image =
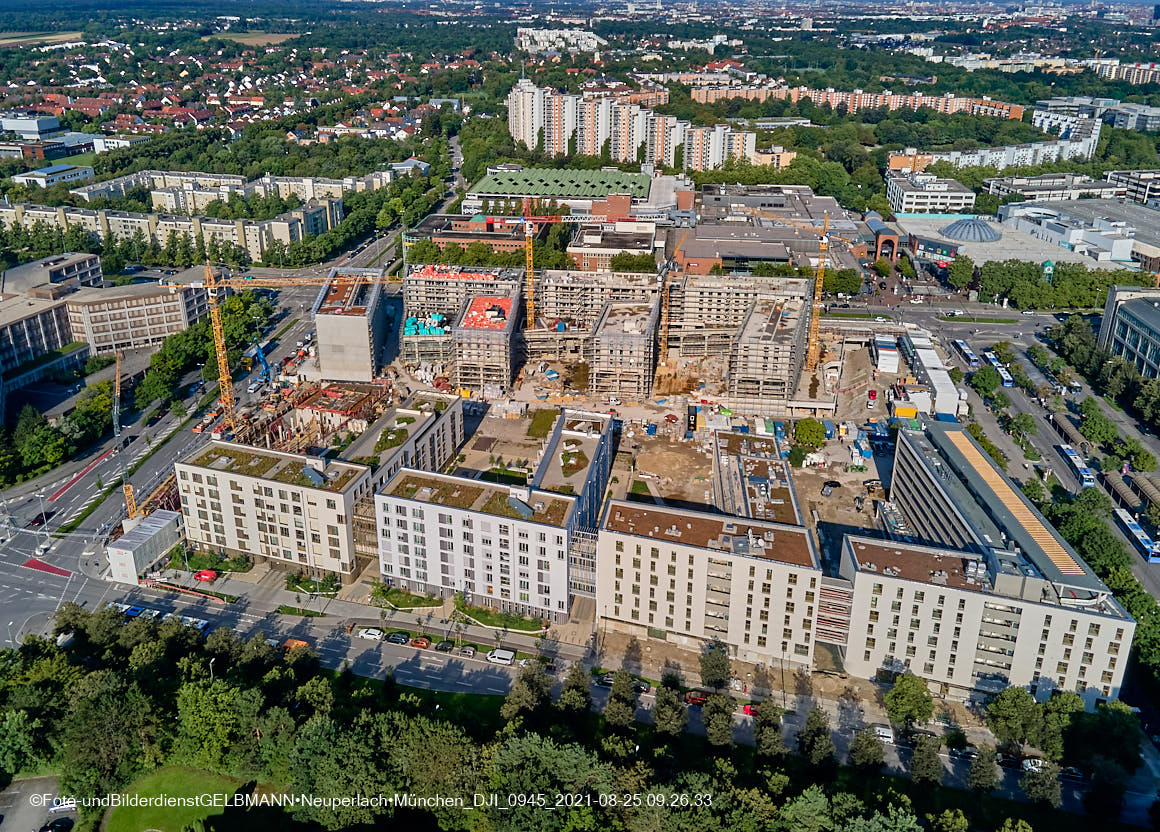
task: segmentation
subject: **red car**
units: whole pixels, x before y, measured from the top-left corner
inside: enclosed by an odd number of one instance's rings
[[[687,704],[695,706],[701,706],[706,702],[708,697],[705,693],[698,691],[690,691],[685,694],[685,700]]]
[[[868,395],[870,400],[877,400],[877,389],[870,389]]]
[[[431,644],[430,640],[425,637],[417,637],[411,640],[410,645],[419,648],[429,648]]]
[[[197,572],[193,576],[195,580],[203,582],[214,582],[218,576],[217,571],[205,569],[207,570],[201,570]]]
[[[744,714],[749,715],[754,715],[757,711],[760,703],[746,703],[743,708]]]
[[[679,421],[678,417],[673,414],[669,414],[665,416],[665,420],[670,423],[675,424]]]

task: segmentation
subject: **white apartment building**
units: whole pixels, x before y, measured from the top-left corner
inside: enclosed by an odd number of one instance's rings
[[[567,620],[570,603],[568,558],[576,497],[527,487],[496,485],[482,481],[403,468],[375,496],[382,580],[411,592],[446,597],[459,593],[471,604],[554,621]]]
[[[547,97],[551,90],[544,88],[538,88],[530,79],[520,78],[507,97],[509,132],[516,142],[522,142],[530,148],[534,148],[538,145],[539,133],[544,124]]]
[[[887,179],[887,198],[894,213],[934,213],[939,214],[964,213],[974,206],[975,193],[954,179],[943,179],[927,173],[912,173],[905,176],[892,176]]]
[[[842,546],[840,574],[853,583],[850,632],[845,653],[846,669],[855,676],[872,679],[880,670],[913,672],[942,695],[957,698],[998,692],[1010,685],[1024,687],[1042,701],[1058,690],[1074,690],[1090,706],[1119,696],[1136,624],[1108,593],[1095,604],[1048,603],[1015,559],[994,559],[961,551],[848,535]]]
[[[791,663],[809,668],[813,660],[815,623],[822,575],[809,531],[805,527],[611,499],[606,507],[597,542],[597,625],[643,638],[663,629],[666,641],[693,650],[719,639],[736,659],[764,664]]]
[[[335,573],[348,583],[357,576],[352,529],[355,504],[371,492],[371,470],[365,465],[269,450],[215,440],[175,464],[187,541],[193,548],[217,552],[227,557],[242,555],[297,570]]]

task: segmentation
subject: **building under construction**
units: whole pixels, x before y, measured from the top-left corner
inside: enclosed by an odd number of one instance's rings
[[[594,328],[589,351],[589,392],[597,394],[621,394],[631,396],[647,396],[651,393],[657,361],[657,338],[660,313],[660,298],[648,302],[619,302],[606,304]]]
[[[778,414],[784,412],[787,402],[794,393],[805,358],[808,338],[810,308],[804,300],[768,300],[756,301],[735,336],[729,354],[727,393],[731,405],[750,413]]]
[[[451,334],[451,323],[469,297],[480,296],[509,296],[521,290],[524,272],[520,269],[493,269],[440,265],[416,265],[410,267],[404,279],[403,291],[404,319],[401,341],[401,353],[404,363],[414,366],[425,364],[446,365],[454,361],[454,347]]]
[[[385,298],[381,283],[382,269],[335,269],[331,270],[329,282],[322,287],[312,309],[312,315],[316,329],[319,368],[322,379],[336,381],[370,382],[380,374],[387,342],[389,323]]]
[[[509,295],[479,295],[466,300],[452,330],[456,384],[461,389],[481,392],[488,397],[501,396],[509,390],[511,383],[523,360],[519,325],[522,320],[521,296],[518,290]]]
[[[812,279],[800,277],[741,275],[699,275],[687,274],[670,277],[667,344],[682,357],[700,357],[725,354],[730,350],[738,332],[757,302],[804,301],[812,296]]]

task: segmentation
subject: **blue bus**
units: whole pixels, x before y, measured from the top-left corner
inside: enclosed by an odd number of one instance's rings
[[[957,340],[953,343],[970,369],[977,369],[980,365],[980,361],[977,355],[972,351],[967,343],[963,340]]]
[[[1003,387],[1013,387],[1013,378],[1005,366],[991,350],[984,353],[984,357],[989,364],[998,372]]]
[[[1117,508],[1114,512],[1117,524],[1123,532],[1133,544],[1139,553],[1150,563],[1160,563],[1160,545],[1153,541],[1151,539],[1129,512],[1122,508]]]
[[[1081,489],[1096,486],[1096,480],[1094,474],[1087,466],[1081,455],[1071,445],[1059,445],[1059,450],[1067,462],[1069,467],[1080,482]]]

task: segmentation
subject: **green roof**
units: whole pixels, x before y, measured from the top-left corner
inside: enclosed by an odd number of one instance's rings
[[[488,175],[470,191],[474,194],[523,196],[601,198],[614,193],[627,193],[638,200],[647,198],[650,185],[650,176],[646,174],[614,171],[537,168],[515,171],[501,171]]]

